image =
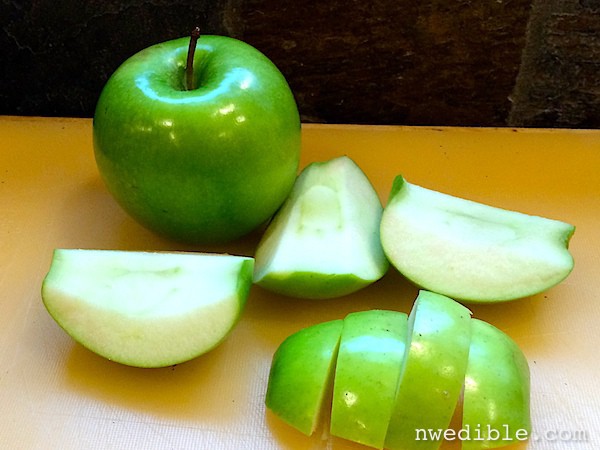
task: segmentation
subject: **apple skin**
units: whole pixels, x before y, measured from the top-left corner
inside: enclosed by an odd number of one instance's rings
[[[408,319],[408,329],[407,352],[404,357],[396,399],[384,445],[391,450],[437,449],[441,442],[434,440],[417,440],[417,429],[446,429],[450,423],[456,407],[463,384],[466,371],[471,337],[471,312],[462,305],[447,297],[427,291],[420,291]]]
[[[349,274],[326,274],[311,272],[294,272],[292,273],[272,274],[256,283],[258,285],[265,289],[288,297],[321,300],[335,298],[351,294],[366,287],[374,281],[366,280],[355,275]]]
[[[525,440],[523,436],[516,436],[526,430],[528,436],[531,431],[530,404],[530,377],[528,363],[522,351],[510,337],[492,325],[477,319],[472,319],[472,327],[473,331],[464,387],[463,416],[463,429],[469,429],[471,439],[463,441],[463,450],[475,450],[500,447]],[[500,433],[500,440],[492,436],[488,440],[487,426]],[[479,426],[480,431],[476,431]]]
[[[140,223],[157,233],[178,241],[193,243],[226,242],[243,236],[267,221],[289,194],[297,175],[301,142],[299,113],[292,93],[282,74],[267,57],[246,43],[223,36],[204,35],[197,42],[194,60],[195,89],[187,91],[184,87],[186,60],[189,38],[176,39],[146,48],[125,61],[108,80],[98,100],[93,123],[93,141],[98,169],[109,191],[123,208]]]
[[[405,350],[407,334],[407,314],[395,311],[373,310],[351,313],[345,317],[338,355],[334,384],[330,430],[332,435],[377,448],[382,448],[395,400],[397,386]]]
[[[510,337],[490,324],[471,318],[471,312],[461,304],[445,296],[427,291],[420,291],[410,315],[395,311],[374,310],[350,313],[344,319],[312,326],[296,333],[285,340],[275,354],[269,380],[267,403],[270,409],[287,423],[309,435],[313,432],[317,425],[319,411],[325,412],[327,385],[333,384],[332,393],[330,434],[369,446],[393,450],[438,449],[447,429],[461,441],[465,450],[477,450],[507,445],[526,440],[531,429],[529,405],[530,385],[528,364],[524,354]],[[458,417],[461,390],[464,394],[462,408],[462,427],[458,431],[452,426],[452,416]]]
[[[339,343],[343,325],[343,320],[339,319],[318,324],[302,329],[286,338],[278,348],[274,354],[271,366],[265,401],[267,407],[281,419],[306,435],[310,436],[315,430],[319,422],[322,410],[326,407],[325,400],[332,384]]]

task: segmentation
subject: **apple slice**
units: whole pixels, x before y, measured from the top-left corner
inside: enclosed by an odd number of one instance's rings
[[[361,169],[348,157],[343,156],[324,162],[313,163],[306,167],[299,176],[290,195],[267,229],[257,249],[254,282],[266,289],[289,296],[316,299],[338,297],[354,292],[380,279],[386,272],[389,266],[380,243],[379,230],[382,208],[378,195]]]
[[[503,446],[527,439],[531,428],[529,407],[530,383],[527,361],[518,346],[505,334],[491,325],[471,317],[470,311],[458,302],[436,293],[420,291],[407,322],[405,313],[378,310],[350,313],[345,319],[320,324],[301,330],[284,341],[274,355],[267,393],[267,407],[289,424],[309,435],[315,430],[320,413],[328,406],[323,400],[333,383],[330,434],[377,448],[385,447],[391,450],[438,449],[448,430],[452,440],[461,439],[466,450],[475,450]],[[462,429],[449,428],[453,415],[459,416],[461,409],[456,407],[463,390]]]
[[[339,319],[314,325],[303,329],[290,336],[282,343],[274,354],[270,371],[265,403],[270,410],[285,422],[309,436],[315,431],[319,422],[321,411],[329,405],[324,405],[326,395],[333,380],[333,376],[343,322]]]
[[[395,311],[373,310],[353,313],[345,317],[338,356],[334,383],[330,430],[332,435],[377,448],[382,448],[395,399],[396,391],[404,354],[407,334],[407,314]]]
[[[475,450],[499,447],[526,440],[531,430],[530,407],[530,383],[528,363],[521,350],[511,338],[491,324],[472,318],[472,337],[464,387],[463,418],[462,430],[468,430],[471,439],[463,440],[463,450]]]
[[[455,197],[411,184],[399,176],[395,180],[381,221],[381,239],[384,250],[391,263],[405,276],[420,287],[457,299],[474,302],[506,301],[529,296],[550,288],[566,278],[573,268],[573,259],[568,250],[568,243],[575,229],[572,225],[555,220],[514,212]]]
[[[42,296],[45,307],[58,324],[74,339],[90,350],[108,359],[127,365],[141,367],[162,367],[181,363],[207,352],[222,342],[238,321],[247,299],[252,282],[253,258],[227,255],[191,253],[159,253],[101,250],[55,249],[50,269],[43,283]]]
[[[437,449],[441,441],[433,439],[420,439],[420,430],[433,430],[446,429],[450,423],[462,389],[467,366],[471,334],[471,313],[467,308],[447,297],[427,291],[420,291],[408,319],[408,328],[407,351],[403,361],[395,403],[384,445],[390,449]]]

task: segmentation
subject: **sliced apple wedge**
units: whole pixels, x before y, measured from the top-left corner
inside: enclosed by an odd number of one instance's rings
[[[573,259],[568,250],[568,243],[575,229],[572,225],[559,221],[506,210],[455,197],[411,184],[399,176],[395,180],[381,221],[381,239],[384,250],[391,263],[406,277],[420,287],[460,300],[475,302],[507,301],[532,295],[554,286],[568,276],[573,267]]]
[[[288,337],[279,347],[273,357],[270,371],[265,403],[270,410],[285,422],[309,436],[315,431],[319,422],[321,411],[329,406],[324,404],[329,388],[333,381],[333,377],[343,323],[341,319],[322,323],[305,328]]]
[[[387,271],[389,264],[382,250],[379,234],[379,226],[383,208],[376,192],[363,172],[350,158],[343,156],[325,162],[313,163],[306,167],[299,176],[290,195],[267,229],[257,248],[254,281],[264,288],[287,296],[318,299],[343,296],[358,290],[381,278]]]
[[[463,415],[463,424],[462,428],[469,431],[472,438],[463,442],[463,450],[476,450],[500,447],[526,440],[531,432],[530,405],[530,380],[528,363],[522,351],[510,337],[490,324],[476,319],[472,319],[473,330],[464,388]]]
[[[57,323],[75,340],[90,350],[108,359],[127,365],[141,367],[163,367],[185,362],[212,349],[224,340],[237,322],[243,310],[252,282],[253,258],[240,256],[193,253],[161,253],[103,250],[57,249],[54,253],[50,269],[43,282],[42,296],[45,307]]]
[[[397,386],[405,350],[407,334],[407,314],[395,311],[373,310],[353,313],[345,316],[338,355],[333,392],[330,429],[332,435],[377,448],[382,448],[395,400]]]
[[[419,439],[420,430],[442,430],[448,428],[458,401],[463,384],[466,371],[471,337],[471,313],[467,308],[447,297],[427,291],[420,291],[408,319],[407,351],[403,361],[396,398],[385,440],[385,447],[392,450],[437,449],[441,441],[434,439]]]

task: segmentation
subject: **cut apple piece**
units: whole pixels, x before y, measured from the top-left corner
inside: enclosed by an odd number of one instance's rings
[[[381,217],[383,208],[376,192],[361,169],[348,157],[343,156],[325,162],[313,163],[306,167],[299,176],[290,195],[267,229],[257,248],[254,281],[264,288],[287,296],[316,299],[338,297],[354,292],[380,279],[387,271],[389,264],[381,246],[379,234]]]
[[[572,225],[559,221],[506,210],[455,197],[411,184],[399,176],[395,180],[381,221],[381,239],[384,250],[391,263],[406,277],[420,287],[460,300],[475,302],[507,301],[532,295],[554,286],[568,276],[573,267],[573,259],[568,250],[568,243],[575,229]]]
[[[343,321],[341,319],[322,323],[305,328],[288,337],[279,347],[273,357],[270,371],[265,403],[270,410],[285,422],[309,436],[316,430],[320,417],[321,410],[329,406],[323,404],[332,383]]]
[[[338,356],[334,383],[330,430],[332,435],[377,448],[382,448],[395,399],[396,390],[405,349],[407,333],[407,314],[394,311],[374,310],[352,313],[345,317]]]
[[[518,346],[505,334],[491,325],[471,317],[470,311],[458,302],[436,293],[420,291],[408,319],[404,313],[379,310],[351,313],[341,320],[315,325],[300,331],[286,339],[274,355],[267,393],[267,406],[284,421],[308,435],[317,428],[318,414],[329,406],[323,400],[326,392],[332,392],[330,431],[332,435],[377,448],[385,447],[391,450],[438,449],[450,430],[449,439],[463,441],[464,450],[477,450],[503,446],[526,440],[531,428],[529,407],[530,383],[527,361]],[[453,415],[459,419],[462,413],[462,429],[451,428]],[[463,394],[462,408],[457,408],[462,390]]]
[[[407,353],[404,358],[395,402],[384,445],[391,450],[437,449],[441,441],[434,439],[420,439],[422,430],[445,430],[450,423],[462,389],[467,366],[471,334],[471,313],[467,308],[447,297],[427,291],[420,291],[408,319]]]
[[[192,253],[162,253],[103,250],[57,249],[54,253],[50,269],[43,283],[42,296],[45,307],[57,323],[74,339],[88,349],[110,360],[127,365],[141,367],[163,367],[185,362],[212,349],[224,340],[237,322],[245,305],[252,282],[253,258],[240,256]]]
[[[463,450],[476,450],[500,447],[526,440],[531,430],[530,407],[530,380],[528,363],[521,350],[511,338],[497,328],[483,321],[472,319],[473,330],[464,388],[463,415],[463,429],[468,430],[472,439],[463,441]]]

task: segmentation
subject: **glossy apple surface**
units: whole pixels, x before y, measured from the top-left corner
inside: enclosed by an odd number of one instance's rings
[[[110,360],[135,367],[163,367],[185,362],[211,350],[224,340],[236,324],[244,308],[252,282],[253,259],[239,256],[193,253],[161,253],[97,250],[56,249],[50,267],[42,286],[42,296],[45,307],[57,323],[75,340],[90,350]]]
[[[330,406],[324,403],[333,380],[333,376],[343,322],[341,319],[322,323],[305,328],[288,337],[278,348],[273,357],[270,371],[265,403],[268,408],[281,419],[306,435],[311,435],[315,430],[320,419],[322,410]]]
[[[526,440],[531,430],[530,407],[530,380],[528,363],[522,351],[510,337],[490,324],[473,318],[472,323],[473,331],[464,387],[463,416],[463,429],[469,431],[470,439],[463,441],[463,450],[474,450],[500,447]]]
[[[408,319],[408,329],[407,352],[404,358],[395,402],[385,441],[385,447],[394,450],[427,449],[437,449],[440,444],[439,440],[429,439],[419,439],[419,430],[435,430],[448,428],[459,398],[466,372],[471,336],[471,314],[469,310],[453,300],[441,295],[425,291],[420,291]]]
[[[377,448],[382,448],[395,401],[397,386],[405,350],[407,334],[407,314],[395,311],[373,310],[348,314],[345,318],[338,355],[334,382],[330,429],[332,435]]]
[[[330,431],[332,435],[377,448],[385,447],[391,450],[438,449],[448,430],[452,440],[460,440],[466,450],[475,450],[502,446],[526,440],[531,429],[529,405],[530,385],[528,365],[524,355],[513,340],[504,333],[491,325],[471,317],[471,312],[459,303],[443,295],[421,290],[409,316],[401,312],[376,310],[350,313],[342,320],[327,322],[301,330],[284,341],[275,354],[269,382],[267,403],[273,412],[289,424],[309,435],[317,427],[318,411],[325,411],[329,405],[321,399],[332,388]],[[463,395],[461,430],[450,428],[453,416],[459,417],[461,391]]]
[[[350,158],[343,156],[328,161],[312,163],[305,168],[298,178],[290,195],[269,226],[257,248],[254,281],[264,288],[287,296],[318,299],[337,297],[354,292],[380,279],[387,271],[389,264],[381,246],[379,235],[379,226],[383,209],[377,194],[365,174]]]
[[[149,229],[173,239],[192,243],[223,242],[243,236],[268,220],[288,195],[296,178],[300,151],[300,122],[295,100],[283,75],[267,57],[249,45],[230,37],[202,35],[196,46],[194,65],[195,89],[188,90],[184,87],[186,58],[190,38],[182,38],[149,47],[126,60],[109,79],[98,100],[93,123],[93,139],[98,169],[108,189],[126,211]]]
[[[399,176],[395,180],[381,221],[381,237],[383,248],[390,261],[401,273],[420,287],[461,300],[475,302],[488,302],[512,300],[535,294],[554,286],[568,276],[573,267],[573,259],[568,250],[568,243],[574,232],[574,226],[563,222],[501,209],[448,195],[411,184]]]

